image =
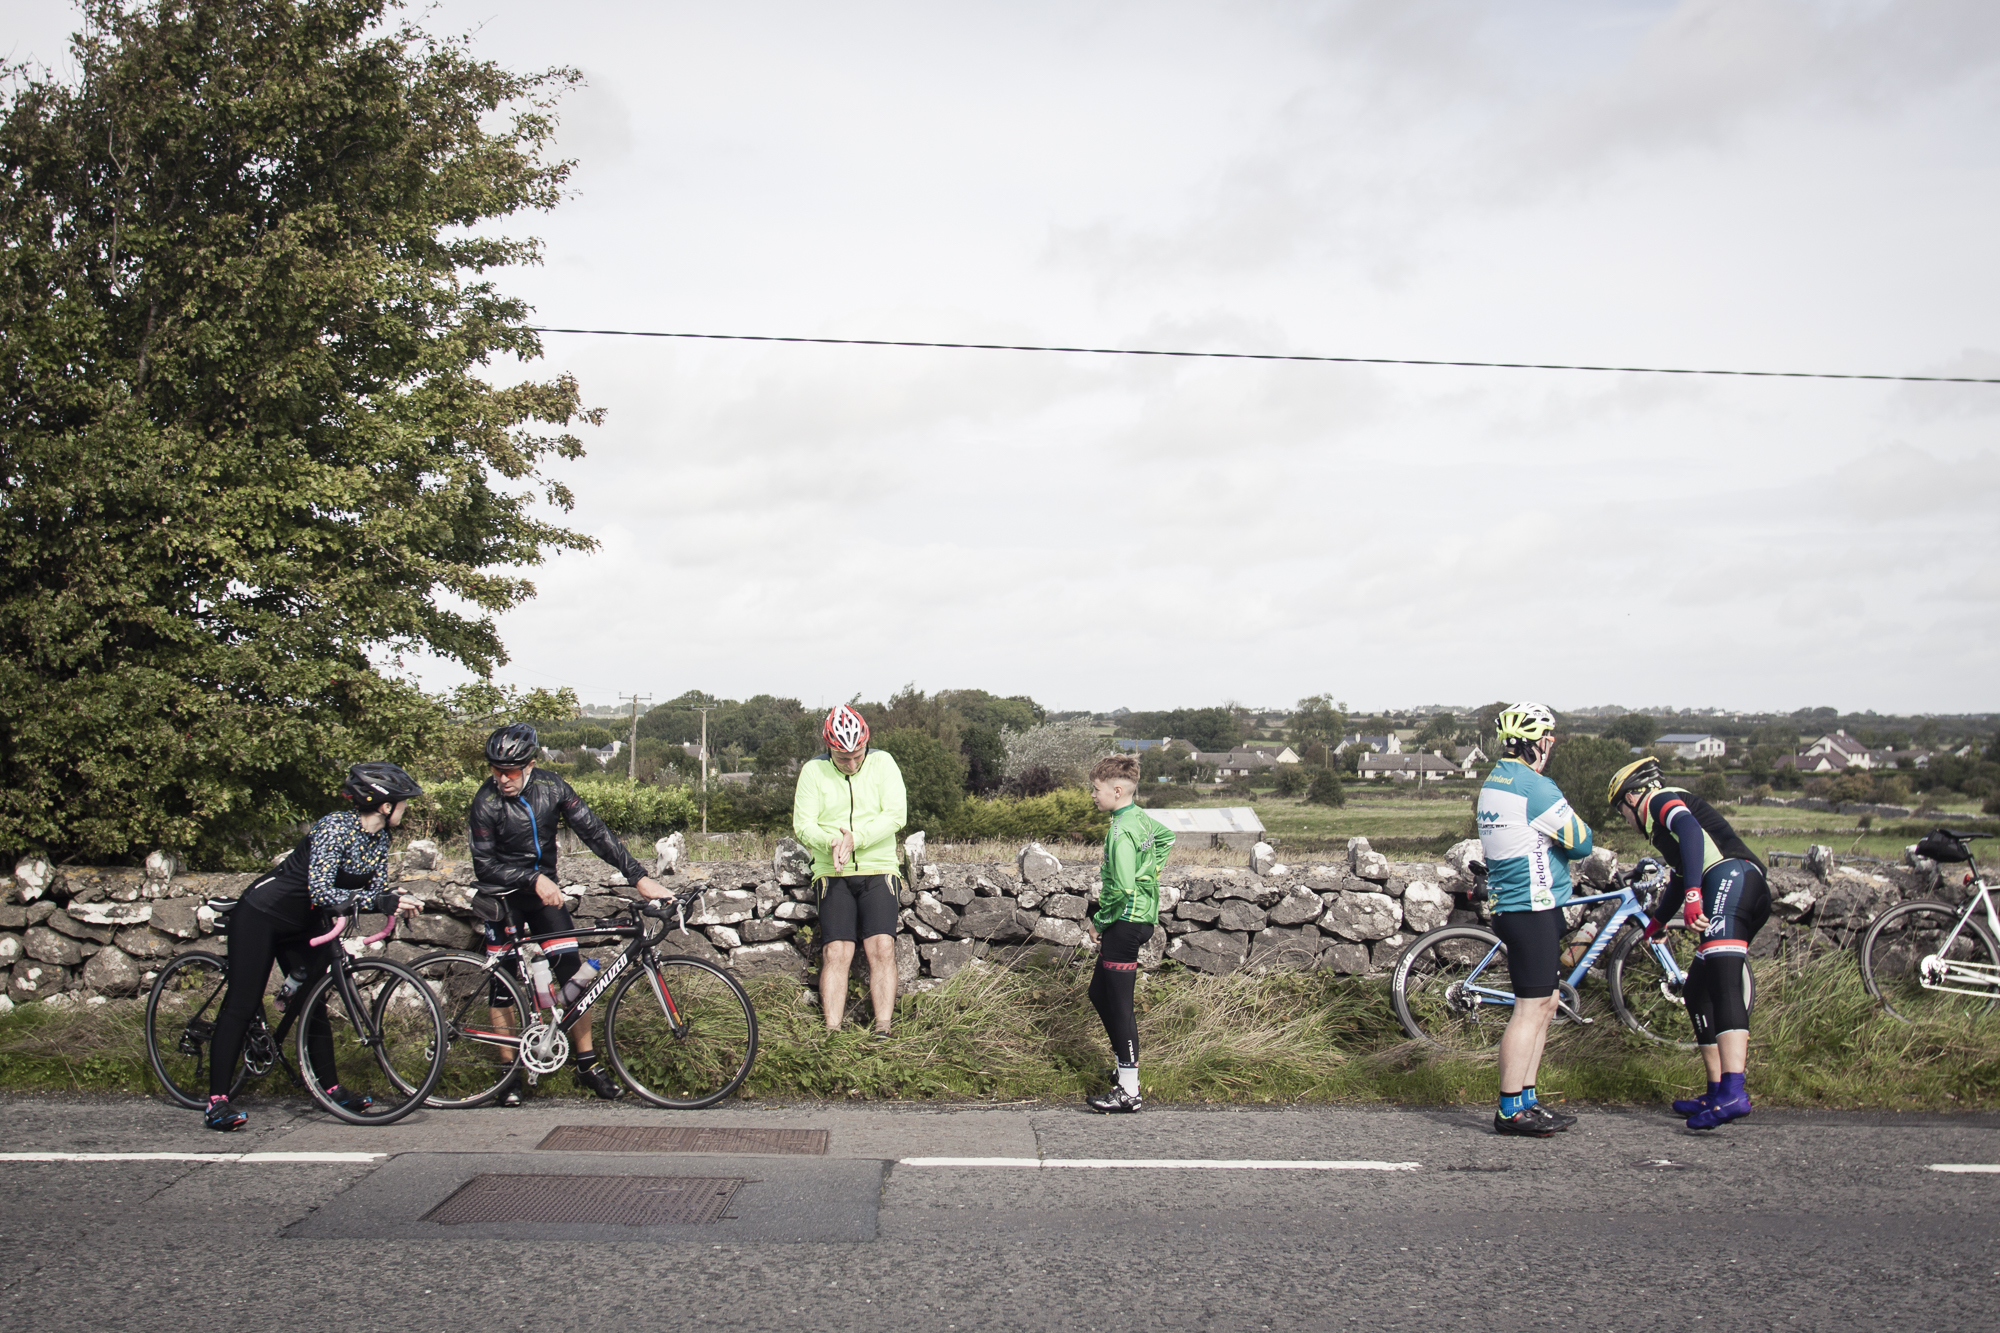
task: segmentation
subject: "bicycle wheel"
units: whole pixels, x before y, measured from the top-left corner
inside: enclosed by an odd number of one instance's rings
[[[1698,939],[1691,930],[1667,930],[1656,942],[1667,949],[1680,973],[1672,977],[1639,926],[1627,926],[1621,939],[1612,945],[1608,975],[1612,1000],[1619,1020],[1630,1030],[1653,1041],[1693,1050],[1695,1045],[1680,985],[1693,961]]]
[[[2000,997],[2000,949],[1985,926],[1975,919],[1966,919],[1941,961],[1985,970],[1968,976],[1964,971],[1945,979],[1948,990],[1924,985],[1923,961],[1938,957],[1962,910],[1942,902],[1918,900],[1890,908],[1869,925],[1862,939],[1860,959],[1862,977],[1867,990],[1891,1015],[1903,1020],[1976,1017],[1992,1010]]]
[[[637,969],[614,989],[606,1010],[606,1043],[610,1062],[620,1078],[642,1098],[664,1108],[695,1109],[715,1104],[740,1086],[753,1065],[757,1044],[757,1025],[752,1005],[740,984],[722,968],[697,958],[661,955],[652,967]]]
[[[407,969],[383,959],[353,959],[347,966],[360,1005],[351,1013],[333,970],[318,980],[304,998],[296,1031],[297,1060],[309,1094],[329,1113],[352,1124],[383,1125],[397,1121],[422,1104],[439,1079],[447,1046],[444,1016],[432,989]],[[350,1101],[358,1095],[371,1099],[372,1104],[358,1109],[335,1101],[326,1091],[336,1085]],[[314,1058],[314,1028],[330,1032],[325,1055]]]
[[[1417,939],[1399,958],[1392,977],[1392,1001],[1399,1020],[1409,1036],[1455,1052],[1482,1053],[1494,1049],[1513,1012],[1512,987],[1505,947],[1494,933],[1471,925],[1439,928]],[[1474,988],[1501,993],[1505,1000],[1474,994]]]
[[[145,1036],[150,1063],[165,1091],[174,1101],[191,1109],[205,1109],[209,1094],[213,1029],[227,986],[227,961],[211,953],[197,951],[181,954],[160,972],[151,990],[145,1012]],[[239,1063],[229,1091],[233,1098],[247,1079],[247,1068]]]
[[[487,1035],[508,1036],[518,1031],[529,1004],[519,983],[506,967],[488,970],[485,958],[470,954],[445,952],[429,955],[408,964],[409,970],[428,986],[444,1014],[446,1043],[441,1073],[425,1104],[438,1109],[467,1109],[492,1100],[515,1074],[521,1063],[518,1041],[511,1045],[481,1038]],[[493,1000],[498,993],[511,1001],[511,1009],[501,1006],[498,1014],[511,1019],[512,1029],[496,1024]]]

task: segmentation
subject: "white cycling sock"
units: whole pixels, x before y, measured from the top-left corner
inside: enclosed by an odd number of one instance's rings
[[[1136,1064],[1130,1065],[1117,1065],[1117,1077],[1120,1088],[1129,1095],[1136,1097],[1140,1095],[1138,1068]]]

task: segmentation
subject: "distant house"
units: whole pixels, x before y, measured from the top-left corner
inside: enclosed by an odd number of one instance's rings
[[[1725,755],[1727,747],[1724,739],[1708,734],[1678,733],[1661,736],[1653,742],[1654,748],[1672,748],[1677,757],[1686,760],[1720,759]]]
[[[1298,755],[1288,747],[1276,749],[1239,747],[1227,752],[1196,752],[1193,756],[1196,763],[1215,767],[1217,780],[1235,777],[1247,777],[1273,768],[1280,764],[1295,764],[1300,762]]]
[[[1358,776],[1363,779],[1382,777],[1408,781],[1422,779],[1428,781],[1449,778],[1469,778],[1477,776],[1473,759],[1448,758],[1437,752],[1426,753],[1386,755],[1371,752],[1360,755],[1357,768]],[[1477,747],[1468,747],[1473,753],[1477,753]]]
[[[1454,747],[1452,756],[1457,764],[1469,772],[1476,765],[1488,763],[1488,757],[1478,745]]]
[[[1899,751],[1892,748],[1871,749],[1842,730],[1818,738],[1795,755],[1783,757],[1776,762],[1775,767],[1805,773],[1822,773],[1858,769],[1862,770],[1920,768],[1927,767],[1931,757],[1930,751],[1912,749]]]
[[[1334,753],[1339,754],[1344,753],[1349,747],[1357,744],[1362,745],[1379,754],[1393,755],[1402,751],[1398,735],[1392,732],[1381,736],[1367,736],[1356,734],[1346,736],[1335,746]]]
[[[592,758],[601,765],[607,765],[623,751],[624,741],[615,739],[609,745],[599,748],[585,746],[579,747],[579,754]]]

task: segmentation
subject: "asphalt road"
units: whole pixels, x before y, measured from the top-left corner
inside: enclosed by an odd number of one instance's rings
[[[0,1320],[24,1332],[132,1327],[271,1331],[399,1329],[1457,1329],[2000,1329],[2000,1174],[1940,1174],[1932,1164],[2000,1164],[2000,1117],[1770,1113],[1700,1136],[1663,1114],[1586,1110],[1576,1131],[1544,1142],[1496,1139],[1487,1113],[1461,1110],[1158,1110],[1110,1120],[1059,1105],[959,1108],[747,1104],[687,1115],[597,1103],[540,1101],[520,1110],[421,1114],[387,1130],[350,1129],[299,1106],[259,1103],[249,1131],[228,1137],[204,1132],[194,1114],[146,1100],[3,1098],[9,1152],[372,1153],[363,1161],[0,1161]],[[424,1214],[477,1174],[694,1176],[743,1180],[720,1221],[666,1226],[424,1222]],[[536,1151],[557,1124],[826,1128],[826,1156],[614,1154]],[[1071,1168],[1056,1163],[1102,1159],[1378,1162],[1400,1169]],[[917,1165],[923,1158],[1011,1159],[1013,1166]]]

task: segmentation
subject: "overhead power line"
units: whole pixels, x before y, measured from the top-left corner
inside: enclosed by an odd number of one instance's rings
[[[931,341],[597,329],[530,326],[531,332],[623,337],[851,346],[1082,354],[1093,355],[1405,366],[1700,376],[1720,376],[1959,384],[2000,384],[2000,378],[1869,373],[1660,367],[1320,355]]]

